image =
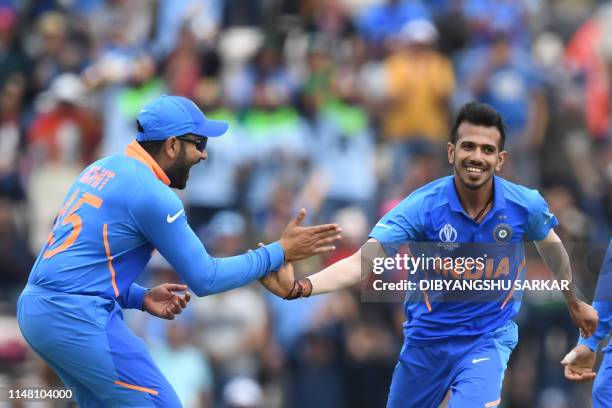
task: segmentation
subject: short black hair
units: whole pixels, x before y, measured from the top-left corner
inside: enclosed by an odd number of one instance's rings
[[[501,136],[500,140],[499,149],[503,151],[506,137],[505,132],[505,126],[501,114],[488,104],[473,101],[462,106],[458,114],[450,135],[451,143],[456,144],[458,136],[457,131],[459,127],[463,122],[467,122],[473,125],[497,128]]]
[[[154,156],[158,154],[162,149],[166,141],[167,140],[153,140],[151,141],[138,141],[139,144],[149,155]],[[144,129],[137,119],[136,123],[138,132],[143,133]]]

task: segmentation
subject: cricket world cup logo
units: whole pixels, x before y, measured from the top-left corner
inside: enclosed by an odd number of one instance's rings
[[[442,242],[455,242],[457,238],[457,232],[455,228],[450,224],[446,223],[444,226],[440,231],[439,233],[439,237]]]

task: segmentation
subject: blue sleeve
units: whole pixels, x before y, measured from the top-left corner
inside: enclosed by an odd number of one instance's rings
[[[127,309],[135,309],[142,310],[143,300],[144,302],[144,297],[148,289],[139,285],[133,282],[128,289],[126,293],[121,294],[121,296],[117,299],[122,308]]]
[[[279,269],[284,261],[284,253],[279,241],[248,253],[226,258],[215,258],[210,256],[187,222],[182,203],[173,191],[161,184],[148,186],[139,186],[134,193],[129,205],[131,215],[138,228],[146,238],[174,268],[179,275],[197,296],[203,296],[228,290],[245,285],[266,275],[272,270]]]
[[[600,342],[609,335],[612,328],[612,242],[609,246],[603,261],[598,280],[593,306],[597,311],[599,315],[599,322],[594,335],[585,340],[581,335],[578,343],[586,345],[592,350],[596,351]]]
[[[528,200],[529,211],[527,231],[526,236],[528,241],[540,241],[547,237],[550,230],[558,225],[558,221],[555,215],[550,212],[547,204],[541,195],[536,190],[530,190],[531,195]]]
[[[381,243],[386,252],[390,255],[397,251],[400,245],[409,242],[415,242],[424,240],[423,227],[423,216],[422,199],[420,199],[418,194],[413,193],[405,199],[380,219],[369,234],[369,238],[374,238]]]

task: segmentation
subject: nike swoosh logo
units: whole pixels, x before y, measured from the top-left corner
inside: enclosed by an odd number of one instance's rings
[[[391,227],[385,224],[379,223],[377,223],[376,226],[385,228],[390,229],[391,229]]]
[[[167,218],[167,223],[171,223],[175,221],[184,211],[184,209],[181,209],[179,212],[172,216],[171,217],[168,213]]]
[[[481,361],[490,360],[490,358],[481,358],[477,359],[473,359],[472,362],[474,364],[481,362]]]

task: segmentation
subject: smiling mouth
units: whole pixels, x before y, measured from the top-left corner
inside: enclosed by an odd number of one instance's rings
[[[484,173],[484,169],[476,167],[471,166],[467,166],[466,169],[468,173],[477,174],[479,174]]]

